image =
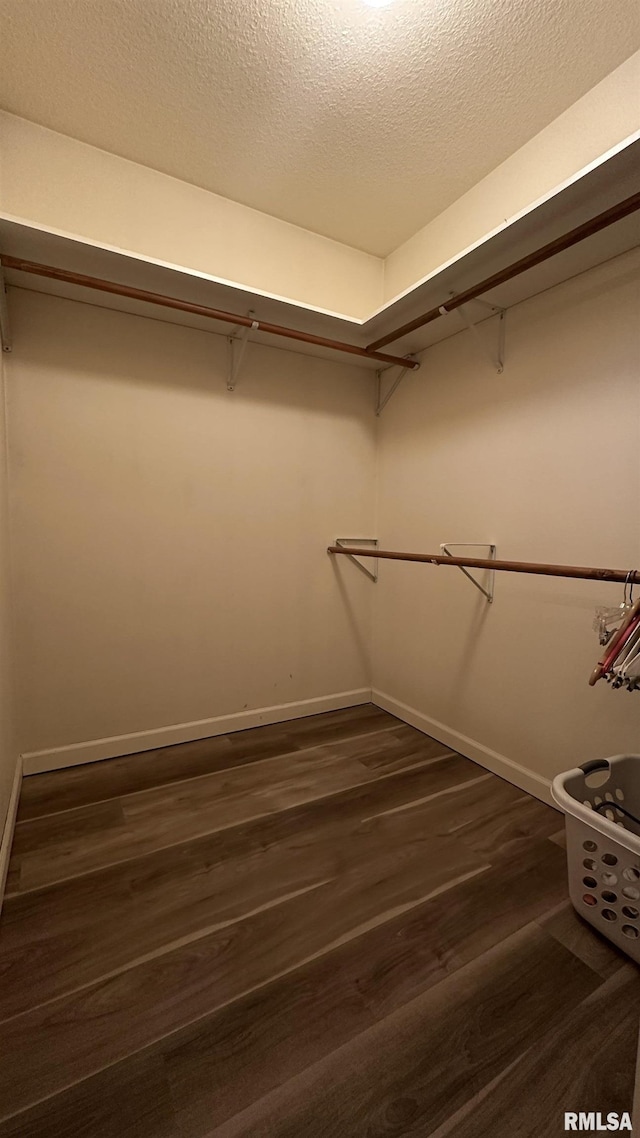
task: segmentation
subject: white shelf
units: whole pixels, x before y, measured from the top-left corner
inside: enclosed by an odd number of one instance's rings
[[[258,292],[189,270],[34,226],[15,218],[0,215],[0,252],[18,258],[39,262],[244,315],[252,308],[262,320],[363,346],[487,277],[636,192],[640,186],[640,142],[635,140],[533,209],[436,272],[363,323]],[[640,211],[627,217],[483,296],[504,309],[640,245]],[[8,284],[66,297],[228,336],[232,326],[220,322],[8,269],[5,273]],[[383,349],[394,355],[414,353],[460,332],[463,325],[453,312]],[[375,369],[377,363],[257,332],[254,341],[298,353],[334,358]]]

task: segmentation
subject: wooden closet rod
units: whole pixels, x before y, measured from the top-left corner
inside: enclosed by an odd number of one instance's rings
[[[5,268],[46,277],[68,283],[210,318],[222,322],[258,330],[264,333],[331,349],[337,351],[384,363],[414,370],[419,368],[419,362],[355,345],[255,319],[251,317],[213,308],[106,280],[85,275],[48,265],[31,262],[3,254],[0,258],[0,262]]]
[[[435,320],[439,317],[458,308],[548,259],[602,230],[619,220],[640,209],[640,192],[634,194],[586,222],[517,261],[465,291],[446,299],[441,306],[437,306],[420,316],[375,341],[367,346],[369,351],[376,351]]]
[[[329,554],[366,557],[462,567],[580,579],[588,579],[621,583],[640,584],[640,570],[631,571],[611,569],[513,561],[389,551],[372,548],[349,547],[334,545],[327,548]]]

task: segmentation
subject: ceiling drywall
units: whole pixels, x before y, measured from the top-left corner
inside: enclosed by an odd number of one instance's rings
[[[640,40],[638,0],[446,0],[395,0],[386,7],[374,8],[359,0],[0,0],[0,105],[11,112],[314,231],[383,256],[454,201],[633,52]]]

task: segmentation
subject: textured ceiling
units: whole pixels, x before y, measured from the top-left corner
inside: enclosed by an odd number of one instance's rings
[[[396,0],[387,7],[371,8],[362,0],[0,0],[0,106],[11,112],[333,238],[380,255],[387,254],[479,180],[631,54],[640,41],[638,0]]]

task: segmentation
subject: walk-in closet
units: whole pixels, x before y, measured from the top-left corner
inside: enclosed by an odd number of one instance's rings
[[[0,1138],[561,1138],[566,1132],[640,1129],[640,15],[633,0],[503,0],[300,0],[299,4],[249,0],[0,0]]]

